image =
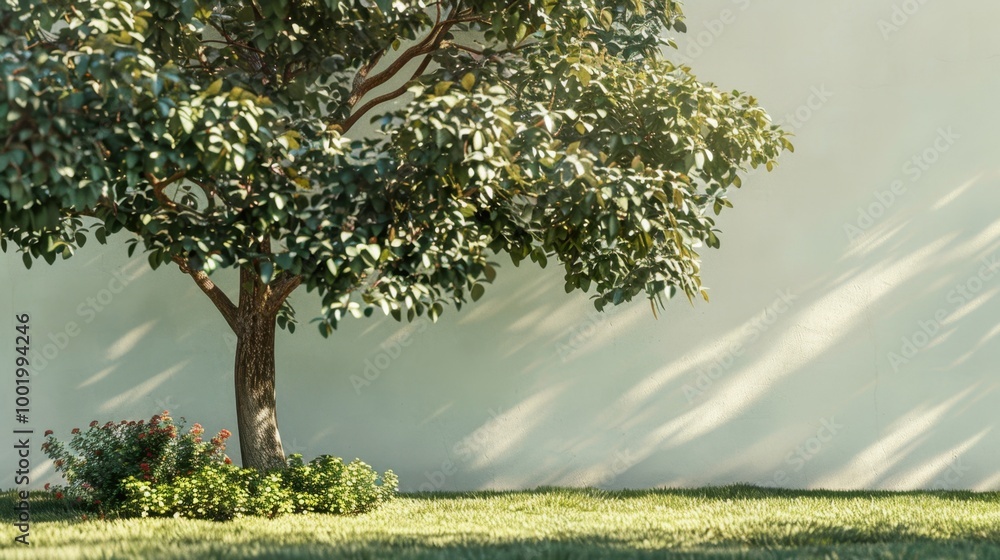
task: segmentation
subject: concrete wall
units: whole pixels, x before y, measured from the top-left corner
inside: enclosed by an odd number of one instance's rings
[[[503,266],[497,283],[478,304],[460,313],[448,312],[438,325],[401,325],[382,319],[347,322],[330,341],[311,330],[278,337],[278,406],[283,438],[288,452],[337,454],[398,471],[404,489],[530,488],[539,485],[594,485],[609,488],[701,485],[740,482],[807,488],[997,488],[1000,436],[996,431],[997,387],[1000,245],[996,143],[1000,3],[986,1],[848,0],[836,2],[757,0],[700,0],[688,4],[690,34],[681,40],[681,53],[704,79],[754,93],[776,118],[797,132],[796,149],[774,174],[752,173],[721,221],[723,249],[705,254],[704,281],[711,289],[711,304],[674,301],[657,321],[643,301],[598,317],[584,294],[564,295],[559,271]],[[235,342],[205,297],[174,268],[153,273],[143,261],[126,262],[123,248],[88,247],[70,261],[24,271],[17,254],[0,255],[0,316],[9,333],[0,348],[3,364],[13,362],[13,313],[30,312],[34,348],[44,353],[32,378],[31,427],[65,432],[93,420],[146,417],[163,408],[214,429],[236,428],[230,364]],[[14,451],[4,444],[0,488],[13,485]],[[293,301],[305,321],[316,306],[313,297],[299,293]],[[5,369],[3,411],[12,410],[13,373]],[[39,484],[52,475],[36,447],[34,473]],[[5,412],[0,427],[9,435],[14,415]]]

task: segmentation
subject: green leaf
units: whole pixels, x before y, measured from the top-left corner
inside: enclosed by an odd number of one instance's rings
[[[471,91],[474,86],[476,81],[476,77],[473,73],[469,72],[464,75],[461,80],[461,84],[463,88],[467,91]]]
[[[206,96],[214,96],[218,94],[221,90],[223,83],[223,79],[219,78],[213,82],[206,88],[204,92]]]
[[[608,222],[608,227],[607,238],[608,242],[611,242],[617,237],[620,230],[620,226],[619,219],[616,213],[612,213],[609,217]]]
[[[454,82],[448,81],[442,81],[435,84],[434,88],[434,92],[436,96],[442,96],[450,89]]]
[[[274,270],[273,263],[266,261],[262,261],[259,265],[260,275],[261,281],[265,284],[269,284],[271,280]]]
[[[483,285],[478,283],[473,285],[470,294],[473,301],[477,301],[485,294],[485,289]]]

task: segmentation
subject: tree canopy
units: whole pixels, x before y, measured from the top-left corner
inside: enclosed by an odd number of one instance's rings
[[[643,295],[700,294],[698,246],[719,246],[713,215],[731,205],[726,194],[748,167],[770,166],[789,141],[752,97],[698,81],[687,67],[669,62],[670,33],[685,31],[679,2],[664,0],[410,0],[301,0],[228,2],[169,0],[79,2],[3,0],[0,16],[0,239],[21,249],[26,264],[70,256],[92,236],[103,244],[109,235],[127,231],[128,252],[143,251],[154,268],[173,260],[205,286],[205,275],[222,268],[248,269],[279,294],[301,285],[322,295],[318,326],[325,336],[344,318],[381,311],[398,319],[440,315],[446,304],[478,299],[497,272],[489,259],[498,252],[544,265],[554,258],[565,268],[566,289],[591,291],[598,309]],[[279,315],[279,325],[294,327],[288,315]]]

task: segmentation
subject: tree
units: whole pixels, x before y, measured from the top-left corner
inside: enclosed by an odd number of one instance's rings
[[[302,0],[225,2],[209,0],[4,1],[0,15],[0,175],[0,243],[22,252],[25,265],[69,257],[90,238],[104,244],[110,234],[125,234],[128,254],[144,253],[153,269],[173,263],[203,290],[238,338],[234,371],[242,464],[264,469],[285,463],[276,420],[274,346],[276,326],[293,331],[297,322],[287,297],[301,285],[322,297],[316,325],[328,337],[342,319],[381,312],[398,320],[437,319],[446,307],[478,300],[497,273],[490,256],[506,252],[516,265],[527,258],[543,267],[554,258],[564,267],[566,290],[591,291],[598,310],[646,295],[657,312],[665,295],[702,296],[697,247],[720,245],[712,215],[731,205],[725,196],[749,167],[771,166],[789,141],[752,97],[705,84],[664,56],[668,32],[684,32],[680,4],[671,0]],[[225,268],[239,271],[239,295],[232,300],[209,277]],[[356,126],[366,120],[378,130],[363,135]]]

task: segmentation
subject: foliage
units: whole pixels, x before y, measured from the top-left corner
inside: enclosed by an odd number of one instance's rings
[[[377,473],[368,465],[357,459],[345,465],[341,458],[327,455],[320,456],[307,463],[302,462],[301,455],[296,454],[289,457],[289,467],[282,472],[282,478],[294,497],[294,507],[297,512],[312,512],[350,514],[368,512],[394,497],[398,486],[398,477],[390,470],[385,471],[380,482]]]
[[[792,147],[753,97],[697,81],[688,68],[670,63],[660,52],[672,43],[666,33],[685,31],[679,2],[671,0],[467,1],[311,0],[231,3],[212,0],[4,1],[0,3],[0,196],[0,246],[16,245],[27,263],[71,256],[91,233],[102,244],[109,234],[126,233],[130,256],[139,247],[154,268],[172,261],[194,272],[236,267],[251,271],[263,286],[305,286],[323,297],[317,325],[325,336],[344,318],[381,311],[398,319],[440,315],[446,304],[479,299],[497,272],[489,256],[504,251],[516,262],[557,260],[564,267],[566,290],[593,291],[597,308],[645,296],[701,293],[698,246],[719,246],[712,215],[731,205],[726,195],[749,165],[771,168],[780,151]],[[418,70],[403,87],[387,92],[385,86],[410,61]],[[353,126],[367,117],[383,134],[362,134]],[[295,324],[287,307],[282,326]]]
[[[202,467],[190,474],[178,477],[170,482],[157,482],[130,477],[123,483],[126,495],[120,513],[125,516],[171,516],[222,521],[240,517],[251,512],[250,505],[251,500],[249,478],[259,471],[224,464],[214,463]]]
[[[177,424],[166,410],[148,420],[111,422],[101,425],[94,420],[86,431],[74,428],[69,443],[63,444],[47,429],[42,448],[67,481],[66,485],[46,485],[46,489],[57,498],[86,511],[113,512],[122,516],[174,516],[203,519],[226,520],[248,515],[272,517],[289,513],[311,512],[353,514],[371,511],[394,497],[398,489],[398,479],[391,469],[380,475],[358,458],[346,465],[341,458],[324,455],[305,463],[300,455],[290,456],[287,467],[266,472],[234,466],[224,452],[229,430],[222,430],[207,443],[202,440],[203,429],[199,423],[183,433],[183,419]]]
[[[209,465],[230,462],[224,453],[226,440],[231,434],[225,429],[206,443],[201,437],[205,430],[197,423],[184,433],[184,418],[177,424],[166,410],[148,420],[111,422],[100,425],[95,419],[85,431],[74,427],[70,440],[66,444],[55,438],[51,430],[46,431],[42,449],[54,463],[55,468],[67,481],[67,485],[47,486],[57,497],[103,510],[114,509],[121,504],[126,494],[125,481],[130,478],[148,481],[153,484],[170,482],[180,476],[190,474]]]
[[[296,512],[294,505],[295,499],[294,494],[284,483],[283,473],[279,471],[261,472],[255,469],[245,469],[248,473],[249,483],[248,488],[250,496],[248,507],[249,511],[256,515],[267,517],[273,517]]]
[[[382,313],[398,320],[440,316],[446,307],[480,299],[496,276],[495,254],[563,267],[566,291],[591,292],[597,310],[645,296],[662,307],[664,296],[708,297],[700,281],[700,248],[720,246],[713,216],[731,205],[727,195],[749,168],[772,169],[779,154],[792,145],[752,96],[698,81],[688,67],[671,63],[663,52],[675,46],[669,35],[685,31],[680,3],[672,0],[277,0],[264,2],[209,0],[0,0],[0,249],[16,248],[26,265],[70,257],[91,238],[104,245],[113,233],[124,239],[129,257],[140,251],[154,269],[173,262],[208,295],[240,340],[236,365],[241,380],[259,379],[264,392],[273,392],[273,360],[249,360],[254,351],[273,354],[273,325],[293,330],[298,321],[287,299],[300,285],[319,296],[318,329],[326,337],[346,318]],[[283,462],[272,398],[247,402],[248,382],[241,381],[236,396],[251,414],[240,416],[245,463],[263,469]],[[232,299],[208,278],[219,269],[238,269],[240,296]],[[351,507],[322,500],[315,507]]]
[[[386,471],[381,477],[366,464],[357,459],[346,466],[339,457],[322,456],[304,464],[299,455],[292,455],[288,468],[263,473],[255,469],[217,463],[208,464],[192,473],[165,483],[131,477],[124,484],[127,495],[121,513],[127,516],[168,516],[203,519],[227,520],[249,515],[272,517],[283,514],[309,512],[344,514],[362,513],[373,510],[396,496],[398,480],[392,471]]]

